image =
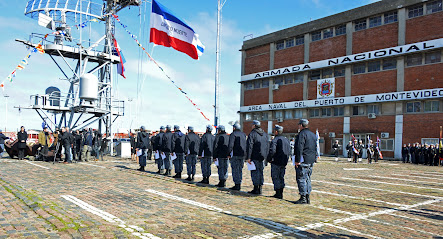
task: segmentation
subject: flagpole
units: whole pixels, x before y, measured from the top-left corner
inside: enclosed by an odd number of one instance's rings
[[[217,29],[216,50],[216,59],[215,80],[215,94],[214,115],[214,125],[216,128],[219,124],[220,120],[219,103],[220,104],[219,90],[220,62],[220,43],[221,21],[221,12],[223,7],[226,2],[226,0],[222,3],[221,0],[217,0]]]

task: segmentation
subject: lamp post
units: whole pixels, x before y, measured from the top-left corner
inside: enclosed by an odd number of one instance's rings
[[[5,127],[5,131],[7,131],[7,128],[6,128],[8,124],[8,101],[9,95],[4,94],[6,95],[4,95],[5,101],[5,122],[6,120]]]

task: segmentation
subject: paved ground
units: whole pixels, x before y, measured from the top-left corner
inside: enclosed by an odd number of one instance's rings
[[[383,161],[377,164],[352,164],[343,159],[337,162],[330,158],[324,158],[314,167],[312,205],[295,205],[291,202],[298,199],[294,168],[288,165],[286,179],[285,200],[270,198],[274,193],[270,176],[270,166],[266,167],[264,196],[250,196],[246,192],[252,188],[249,172],[245,169],[241,193],[210,186],[204,186],[154,174],[156,168],[152,163],[147,166],[147,172],[136,172],[137,163],[108,157],[107,161],[80,163],[69,165],[7,159],[0,159],[0,238],[234,238],[443,238],[443,168],[413,165]],[[219,183],[216,175],[210,179],[212,185]],[[230,176],[227,187],[234,186]],[[213,174],[217,172],[213,164]]]

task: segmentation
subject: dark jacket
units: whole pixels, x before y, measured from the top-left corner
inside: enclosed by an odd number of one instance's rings
[[[236,130],[230,135],[229,140],[229,145],[228,152],[231,153],[232,151],[232,155],[235,156],[244,157],[246,154],[246,135],[242,132],[240,130]]]
[[[213,157],[216,158],[227,158],[229,154],[228,148],[229,142],[229,136],[225,133],[227,132],[219,132],[215,137],[214,146]]]
[[[94,147],[101,148],[102,138],[100,134],[96,134],[93,139],[93,143]]]
[[[200,137],[196,134],[194,132],[190,132],[185,138],[185,152],[188,153],[188,150],[190,155],[196,155],[199,153]]]
[[[409,153],[409,149],[406,145],[406,147],[402,147],[402,156],[407,156]]]
[[[153,146],[153,150],[155,151],[159,150],[160,152],[162,149],[162,143],[164,132],[159,132],[154,138]]]
[[[130,144],[131,148],[136,148],[136,142],[135,137],[131,135],[130,138]]]
[[[72,134],[69,132],[63,132],[61,138],[61,142],[63,146],[68,146],[72,144],[73,144],[74,139],[73,138]]]
[[[162,147],[161,147],[163,152],[166,152],[171,153],[173,151],[172,142],[173,135],[171,131],[168,131],[163,134],[162,143]]]
[[[150,143],[149,134],[146,132],[138,132],[137,135],[137,140],[136,144],[138,149],[148,149],[150,145]]]
[[[307,164],[313,164],[316,160],[317,156],[317,152],[316,135],[307,128],[306,128],[302,130],[301,130],[299,134],[297,136],[298,139],[295,148],[295,162],[300,162],[301,156],[303,156],[304,162],[302,163]]]
[[[269,139],[267,134],[260,128],[256,128],[252,130],[248,136],[247,143],[246,142],[247,147],[246,149],[247,159],[257,160],[262,161],[267,158],[267,156],[269,152]]]
[[[79,134],[75,134],[74,138],[75,140],[75,144],[77,148],[80,148],[82,141],[82,135],[80,132]]]
[[[0,144],[4,144],[6,139],[9,139],[9,137],[7,137],[2,133],[0,133]]]
[[[215,136],[210,133],[206,132],[202,137],[200,142],[199,153],[198,155],[201,156],[207,157],[211,157],[213,156],[213,152]]]
[[[353,155],[352,144],[348,144],[346,145],[346,149],[348,153],[348,155],[346,156],[351,157]]]
[[[84,140],[83,145],[91,146],[92,148],[93,142],[93,136],[91,131],[89,131],[84,134],[83,142]]]
[[[268,161],[272,163],[273,164],[281,166],[286,166],[288,162],[289,157],[291,153],[291,146],[289,141],[286,137],[278,135],[271,141],[268,158]]]
[[[27,131],[21,132],[22,131],[18,132],[17,136],[18,142],[18,147],[19,149],[23,149],[26,148],[26,143],[28,136],[29,135],[25,132]]]
[[[172,137],[172,148],[174,153],[185,153],[185,136],[180,130],[176,130],[178,131],[175,131]]]

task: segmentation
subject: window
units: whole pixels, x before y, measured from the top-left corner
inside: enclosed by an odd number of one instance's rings
[[[442,11],[442,0],[438,0],[434,1],[427,3],[427,14],[436,13],[434,12]]]
[[[316,41],[321,40],[321,31],[318,31],[314,32],[310,35],[312,35],[311,38],[312,36],[312,41]]]
[[[262,115],[262,120],[264,121],[268,120],[268,112],[263,112]]]
[[[383,60],[383,70],[396,69],[397,63],[397,59],[386,59],[388,60]]]
[[[338,107],[334,108],[334,116],[343,116],[344,114],[344,107]]]
[[[354,74],[361,74],[366,72],[366,64],[364,63],[360,64],[357,64],[353,66],[353,70]]]
[[[322,72],[322,77],[323,79],[327,78],[331,78],[333,76],[333,72],[332,68],[326,68],[328,69],[323,69]]]
[[[257,89],[261,88],[261,80],[256,80],[254,83],[254,88]]]
[[[342,35],[346,34],[346,25],[339,25],[341,26],[337,26],[336,29],[336,36]]]
[[[327,29],[323,30],[323,37],[324,39],[333,37],[333,29],[331,28],[332,29]]]
[[[299,74],[295,74],[294,79],[294,83],[299,83],[304,81],[304,74],[302,73],[297,73]]]
[[[332,108],[322,108],[322,117],[328,117],[332,116]]]
[[[353,106],[353,115],[356,116],[361,115],[365,115],[365,108],[362,106]]]
[[[293,39],[286,40],[286,48],[293,47],[295,43],[294,44],[294,39],[292,38]]]
[[[373,113],[377,115],[379,115],[380,110],[379,109],[379,105],[368,105],[367,108],[367,112],[368,114]]]
[[[407,56],[407,66],[412,66],[421,65],[422,63],[422,54],[418,53],[419,54],[414,54]]]
[[[253,117],[252,115],[253,119],[254,120],[261,120],[262,114],[261,112],[260,112],[253,113]]]
[[[425,55],[425,64],[428,64],[441,62],[441,52],[439,51],[435,52],[433,52],[427,53]]]
[[[422,138],[421,140],[421,144],[434,145],[438,145],[439,141],[439,139],[437,138]]]
[[[302,118],[302,110],[294,110],[294,117],[295,119],[299,119]]]
[[[367,28],[367,24],[366,19],[363,19],[355,21],[355,31],[358,31],[363,30]]]
[[[292,119],[293,118],[292,113],[294,113],[290,110],[286,110],[288,111],[285,111],[284,118],[287,119]]]
[[[285,45],[284,41],[280,41],[276,42],[276,50],[280,50],[284,49],[284,45]]]
[[[283,78],[282,77],[278,77],[274,79],[274,85],[283,85]]]
[[[251,121],[252,119],[252,115],[249,113],[248,112],[245,116],[245,120],[247,121]]]
[[[439,112],[439,101],[428,101],[424,103],[424,111],[427,112]]]
[[[281,111],[277,111],[274,113],[275,119],[283,119],[283,112]]]
[[[378,16],[370,18],[369,19],[369,27],[371,27],[369,28],[378,26],[382,25],[382,16]]]
[[[417,16],[422,16],[423,14],[423,5],[421,4],[419,5],[418,5],[408,8],[408,17],[410,18],[419,17]]]
[[[319,117],[320,115],[320,110],[318,109],[311,109],[309,110],[310,114],[310,117]]]
[[[334,76],[336,77],[345,76],[345,67],[338,67],[334,68]]]
[[[299,36],[297,37],[296,38],[295,43],[296,45],[300,45],[304,44],[304,36]]]
[[[409,113],[417,112],[421,112],[421,102],[408,102],[406,105],[406,111]]]
[[[245,86],[246,90],[250,90],[253,89],[253,82],[250,81],[250,82],[245,83]]]
[[[371,61],[373,62],[368,62],[368,72],[371,72],[380,71],[381,65],[380,61]]]
[[[383,151],[394,151],[394,139],[381,139],[380,142],[380,150]]]
[[[285,80],[285,82],[283,83],[288,84],[292,84],[293,82],[294,75],[292,74],[291,74],[284,76]]]
[[[387,24],[391,23],[399,21],[398,20],[398,16],[397,11],[393,11],[395,12],[385,13],[384,16],[384,24]]]
[[[317,80],[321,78],[321,70],[313,70],[315,71],[311,71],[310,74],[310,79],[313,80]]]
[[[262,87],[264,88],[268,88],[269,86],[269,80],[265,79],[267,80],[262,80]]]

